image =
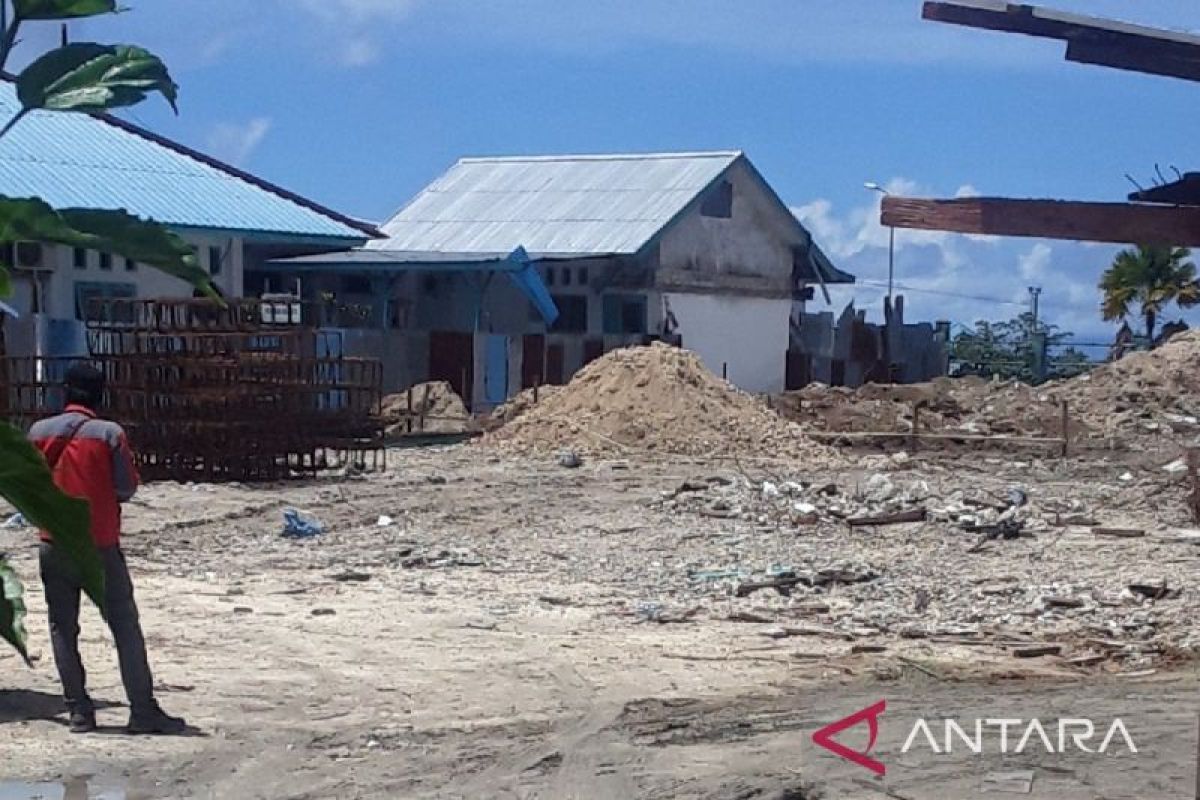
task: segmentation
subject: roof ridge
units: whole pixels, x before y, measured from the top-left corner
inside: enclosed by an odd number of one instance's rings
[[[571,154],[497,156],[464,157],[459,159],[459,164],[478,163],[501,163],[575,161],[618,161],[717,158],[735,159],[744,155],[744,150],[715,150],[713,151],[690,151],[668,152]]]

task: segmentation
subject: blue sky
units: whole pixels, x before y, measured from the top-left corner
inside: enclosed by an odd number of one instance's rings
[[[1200,169],[1195,133],[1200,117],[1200,86],[1064,62],[1061,43],[921,22],[919,0],[203,0],[130,0],[131,14],[74,24],[72,38],[137,42],[163,55],[183,88],[178,119],[156,104],[138,107],[130,117],[166,135],[215,154],[347,213],[381,221],[461,155],[742,148],[807,223],[836,262],[866,281],[852,292],[859,305],[875,310],[887,270],[886,232],[878,226],[877,199],[861,187],[869,179],[911,193],[942,197],[961,193],[1115,200],[1131,191],[1126,172],[1148,184],[1156,166]],[[1003,318],[1022,311],[1029,285],[1042,285],[1044,315],[1088,339],[1109,338],[1112,327],[1098,322],[1096,282],[1114,248],[1027,240],[982,240],[932,233],[900,232],[897,273],[908,291],[909,318]],[[1200,28],[1200,5],[1190,0],[1056,0],[1055,7],[1183,29]],[[27,40],[31,53],[52,34],[46,29]]]

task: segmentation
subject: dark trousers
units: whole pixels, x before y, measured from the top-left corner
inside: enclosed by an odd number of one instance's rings
[[[95,708],[86,690],[86,674],[78,649],[80,603],[82,591],[77,571],[69,560],[50,543],[42,543],[40,550],[40,570],[48,611],[53,651],[68,711],[89,713]],[[153,685],[131,579],[123,554],[118,546],[98,549],[105,573],[106,617],[117,647],[122,680],[133,716],[151,714],[154,708]]]

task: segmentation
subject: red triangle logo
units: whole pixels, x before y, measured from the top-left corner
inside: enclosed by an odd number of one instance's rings
[[[880,776],[886,775],[886,765],[868,756],[876,743],[879,732],[879,717],[886,711],[886,700],[882,700],[877,703],[854,714],[824,727],[812,734],[812,742],[842,758],[865,768]],[[870,736],[869,743],[864,752],[858,752],[836,741],[833,737],[842,732],[858,725],[864,721],[868,723]]]

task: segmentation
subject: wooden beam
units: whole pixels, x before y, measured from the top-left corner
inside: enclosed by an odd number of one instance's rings
[[[882,224],[897,228],[946,231],[970,234],[1043,238],[1125,244],[1158,244],[1193,247],[1200,246],[1200,207],[1185,207],[1024,199],[978,198],[935,200],[887,196],[883,200]]]
[[[1192,34],[1155,28],[999,0],[930,0],[924,3],[922,14],[924,19],[964,26],[1060,40],[1068,43],[1067,60],[1200,82],[1200,37]]]
[[[1116,68],[1128,71],[1200,82],[1200,57],[1186,58],[1173,58],[1168,54],[1153,51],[1143,47],[1122,47],[1074,40],[1068,44],[1066,59],[1071,62]]]

